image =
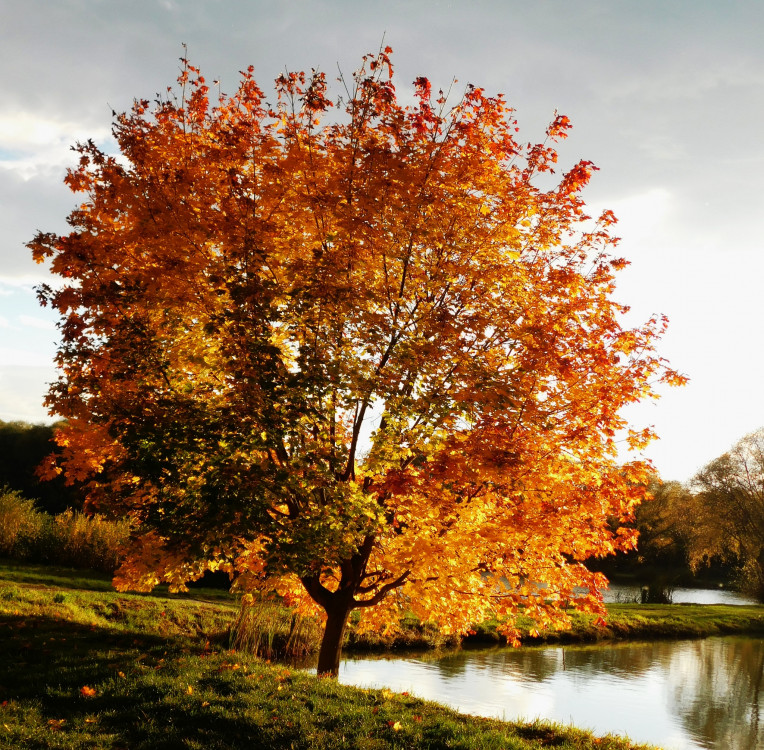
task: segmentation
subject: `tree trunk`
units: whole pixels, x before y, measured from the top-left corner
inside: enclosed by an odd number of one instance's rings
[[[348,618],[352,608],[345,603],[336,601],[326,608],[327,619],[318,658],[317,675],[322,676],[338,677],[340,655]]]

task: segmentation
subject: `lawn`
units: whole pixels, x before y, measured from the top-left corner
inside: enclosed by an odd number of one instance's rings
[[[442,748],[531,750],[539,748],[621,750],[641,747],[619,737],[598,738],[585,731],[541,722],[523,724],[465,716],[434,703],[386,690],[360,690],[287,666],[267,663],[250,655],[228,650],[227,629],[238,611],[236,599],[220,591],[198,590],[189,595],[132,595],[113,592],[106,577],[67,569],[0,563],[0,746],[4,748],[239,748]]]

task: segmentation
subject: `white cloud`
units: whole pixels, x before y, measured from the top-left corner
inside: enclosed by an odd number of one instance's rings
[[[64,122],[45,118],[30,112],[15,111],[0,114],[0,137],[5,149],[20,149],[27,150],[42,146],[47,146],[53,143],[60,143],[67,139],[74,133],[81,129],[81,125],[70,122]]]
[[[614,200],[590,202],[588,206],[590,215],[597,217],[604,209],[612,210],[619,221],[613,230],[613,234],[620,237],[631,245],[642,242],[648,237],[653,237],[657,231],[666,227],[674,209],[674,197],[671,191],[661,186],[655,186],[638,193]]]
[[[40,367],[53,368],[53,363],[50,355],[36,351],[31,351],[19,348],[0,346],[0,360],[5,366]]]
[[[40,318],[22,314],[18,316],[18,320],[25,326],[47,330],[55,330],[55,324],[52,320]]]
[[[35,176],[42,171],[48,171],[52,168],[70,166],[75,160],[70,149],[73,144],[91,138],[98,141],[108,138],[110,134],[108,128],[103,127],[103,121],[98,126],[85,121],[80,122],[53,118],[29,111],[16,110],[0,112],[0,168],[11,170],[27,180]]]
[[[5,421],[20,420],[33,423],[46,422],[52,421],[43,403],[43,395],[47,389],[47,384],[55,380],[55,371],[49,362],[44,365],[26,365],[10,366],[0,365],[0,419]],[[0,362],[5,351],[0,349]]]

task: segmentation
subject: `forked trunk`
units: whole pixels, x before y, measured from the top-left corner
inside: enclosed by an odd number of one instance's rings
[[[340,655],[348,618],[351,608],[343,602],[332,602],[332,606],[326,608],[327,620],[319,653],[317,671],[318,676],[337,677],[339,669]]]

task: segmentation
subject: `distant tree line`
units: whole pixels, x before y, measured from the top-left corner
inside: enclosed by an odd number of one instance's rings
[[[611,577],[630,576],[641,583],[659,588],[694,582],[723,583],[731,584],[764,602],[764,427],[744,437],[726,453],[708,463],[687,483],[654,481],[650,488],[654,499],[639,506],[634,523],[639,532],[638,548],[631,552],[599,561],[597,568]]]
[[[4,422],[0,419],[0,488],[6,487],[35,502],[36,507],[51,514],[57,514],[69,509],[80,510],[82,506],[82,496],[76,487],[66,485],[62,475],[50,481],[41,481],[36,474],[36,470],[45,457],[59,450],[53,440],[53,436],[56,424],[31,424],[19,421]]]

